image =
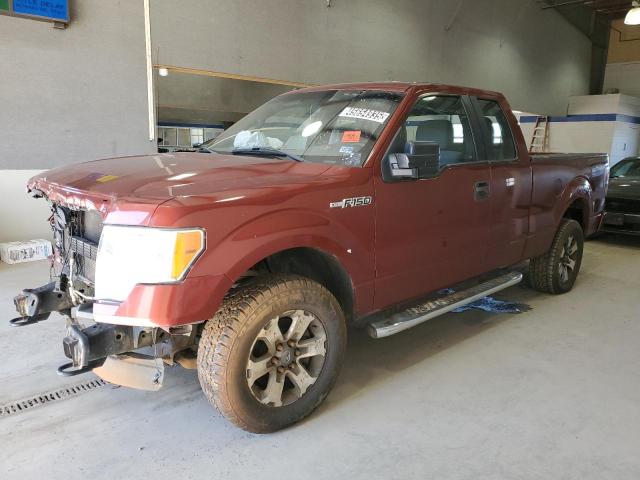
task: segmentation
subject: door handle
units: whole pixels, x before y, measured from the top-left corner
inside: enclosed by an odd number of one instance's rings
[[[490,187],[489,182],[485,181],[479,181],[474,184],[474,197],[475,201],[483,201],[489,198],[490,194]]]

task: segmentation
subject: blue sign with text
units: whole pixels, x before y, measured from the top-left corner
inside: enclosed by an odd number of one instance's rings
[[[69,15],[68,0],[13,0],[13,10],[15,14],[33,16],[66,22],[69,21]]]

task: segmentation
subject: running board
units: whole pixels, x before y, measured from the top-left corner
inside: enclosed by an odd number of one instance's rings
[[[484,297],[517,284],[522,281],[523,275],[519,272],[511,272],[499,276],[490,280],[467,289],[429,301],[403,311],[396,313],[385,319],[371,323],[368,328],[370,336],[374,338],[384,338],[408,329],[426,321],[476,301]]]

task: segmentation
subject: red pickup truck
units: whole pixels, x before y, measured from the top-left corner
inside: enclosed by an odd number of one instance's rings
[[[107,159],[54,169],[32,179],[27,187],[34,196],[49,200],[55,247],[51,283],[24,291],[14,299],[20,316],[10,322],[16,327],[41,322],[56,310],[67,317],[67,335],[62,344],[69,361],[57,370],[64,376],[93,371],[110,382],[152,390],[161,387],[166,364],[196,368],[205,395],[222,414],[241,428],[256,432],[275,431],[301,419],[320,405],[336,379],[345,352],[347,324],[365,324],[375,339],[391,335],[521,281],[523,275],[513,266],[530,259],[529,284],[540,291],[557,294],[571,290],[580,267],[584,238],[600,229],[608,180],[608,156],[599,154],[529,154],[514,115],[501,93],[441,85],[387,82],[323,86],[283,94],[262,106],[196,152]]]

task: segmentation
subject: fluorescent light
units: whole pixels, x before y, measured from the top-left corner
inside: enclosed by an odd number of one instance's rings
[[[168,178],[167,180],[173,181],[177,181],[192,177],[196,175],[196,173],[185,173],[176,175],[173,176]]]
[[[625,25],[640,25],[640,3],[637,1],[633,1],[632,5],[633,7],[627,14],[624,21]]]
[[[158,72],[160,76],[164,77],[168,76],[169,72],[167,68],[159,68]]]
[[[221,200],[216,200],[215,203],[229,202],[242,199],[246,197],[244,195],[242,196],[236,196],[227,198],[219,199]]]

